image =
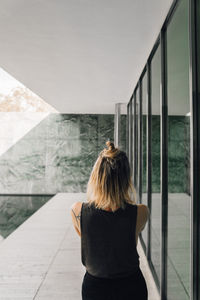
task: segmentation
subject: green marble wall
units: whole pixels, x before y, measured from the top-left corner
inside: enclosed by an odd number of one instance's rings
[[[105,147],[105,143],[107,139],[113,140],[114,128],[114,115],[97,115],[57,114],[52,113],[29,132],[20,140],[0,157],[0,185],[1,193],[47,193],[70,192],[85,192],[88,179],[93,165],[98,156],[98,153]]]
[[[24,194],[40,193],[41,194],[55,194],[59,192],[85,192],[88,180],[94,163],[97,158],[100,151],[106,146],[105,143],[108,139],[113,140],[114,136],[114,115],[72,114],[62,114],[52,113],[43,120],[3,154],[0,157],[0,187],[1,193]],[[51,198],[47,196],[39,197],[15,197],[17,196],[8,197],[0,196],[0,239],[6,237]],[[14,127],[18,124],[13,124],[13,133]],[[12,123],[12,113],[10,117]]]
[[[169,138],[168,151],[168,165],[169,163],[168,172],[168,176],[169,192],[174,193],[189,193],[190,175],[190,149],[189,151],[190,145],[190,136],[189,117],[183,116],[171,116],[167,119],[169,120],[168,133]]]
[[[160,116],[154,115],[152,117],[152,193],[160,193]]]
[[[147,144],[146,125],[147,119],[146,115],[143,115],[142,118],[143,118],[142,123],[143,121],[143,134],[142,149],[143,153],[142,158],[143,159],[142,164],[142,170],[143,168],[142,175],[142,193],[146,193],[147,191],[147,186],[146,188],[147,182],[147,176],[146,168],[147,160]]]
[[[121,115],[120,119],[121,123],[120,124],[121,128],[120,141],[120,148],[121,150],[126,152],[126,122],[127,118],[126,120],[126,115]]]

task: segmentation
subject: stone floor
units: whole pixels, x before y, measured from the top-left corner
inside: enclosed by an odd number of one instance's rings
[[[81,287],[82,279],[86,269],[81,265],[80,248],[80,239],[72,225],[70,213],[70,208],[71,204],[77,201],[86,201],[85,194],[75,194],[70,193],[66,194],[58,194],[50,200],[20,226],[0,244],[0,300],[76,300],[81,300]],[[140,260],[141,268],[147,283],[149,294],[149,300],[155,300],[159,299],[157,291],[140,244],[138,244],[138,252],[140,256]]]

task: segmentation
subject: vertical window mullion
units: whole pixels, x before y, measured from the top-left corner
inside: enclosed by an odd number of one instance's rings
[[[134,114],[133,129],[133,149],[134,147],[133,154],[133,162],[134,178],[134,184],[135,188],[137,188],[136,183],[136,169],[137,171],[136,162],[137,159],[136,158],[137,153],[135,152],[137,151],[136,146],[136,133],[137,135],[136,128],[136,93],[134,93],[133,104],[134,109],[133,116]]]
[[[138,146],[139,151],[138,156],[138,185],[139,203],[143,202],[142,201],[142,174],[143,170],[142,165],[143,167],[142,160],[142,149],[143,151],[142,142],[143,129],[142,124],[143,123],[142,120],[143,120],[142,117],[142,82],[140,79],[139,86],[139,102],[138,119],[138,125],[139,123],[138,130],[138,142],[139,148]]]
[[[165,28],[162,28],[160,36],[161,46],[161,98],[160,96],[161,102],[161,132],[160,130],[161,138],[161,173],[160,171],[161,181],[161,300],[167,300],[167,262],[168,240],[168,115],[167,92],[167,76],[166,41],[166,32]]]
[[[129,133],[130,135],[129,130],[129,106],[130,106],[128,102],[127,109],[126,124],[126,151],[128,159],[129,157]]]
[[[199,300],[200,298],[200,238],[200,194],[199,183],[200,161],[200,107],[199,103],[200,99],[200,63],[198,57],[200,49],[200,23],[199,19],[200,17],[200,0],[190,0],[189,7],[189,19],[190,51],[190,100],[191,122],[191,168],[191,238],[191,300]]]
[[[151,147],[151,134],[152,130],[151,127],[151,116],[152,112],[151,103],[151,69],[149,61],[147,64],[147,121],[146,119],[147,125],[147,174],[147,202],[150,214],[150,217],[148,223],[147,243],[147,257],[148,261],[151,261],[151,223],[152,197],[152,174]]]
[[[132,154],[133,144],[132,129],[132,120],[133,122],[132,113],[132,100],[130,101],[129,112],[129,159],[132,172],[133,172],[132,167]]]

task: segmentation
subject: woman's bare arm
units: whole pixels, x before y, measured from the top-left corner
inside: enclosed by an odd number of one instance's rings
[[[149,217],[149,210],[147,206],[143,204],[138,204],[137,218],[136,223],[136,242],[137,244],[138,237],[140,233],[145,227],[147,221]]]
[[[71,207],[70,214],[71,212],[72,220],[73,224],[75,229],[79,236],[81,236],[80,220],[81,212],[81,208],[82,204],[81,202],[78,202],[74,203]]]

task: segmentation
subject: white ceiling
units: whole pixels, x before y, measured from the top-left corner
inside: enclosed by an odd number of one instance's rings
[[[172,0],[38,0],[0,0],[0,66],[59,111],[63,113],[114,113],[114,104],[118,102],[128,102],[135,85],[170,7]]]

